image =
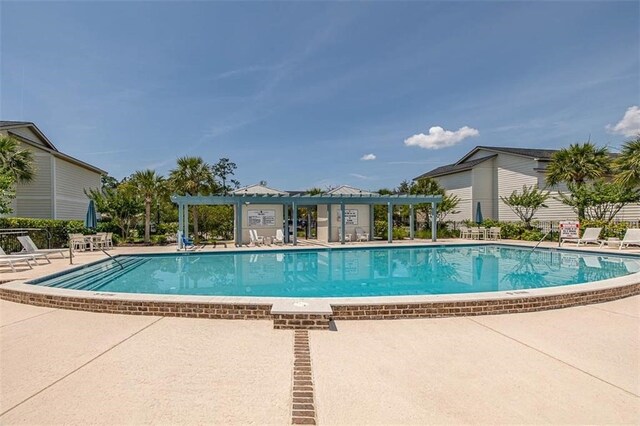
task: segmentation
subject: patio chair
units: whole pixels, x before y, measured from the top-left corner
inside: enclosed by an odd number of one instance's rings
[[[84,235],[79,233],[72,233],[74,234],[69,234],[69,243],[73,251],[82,251],[86,250],[87,243]]]
[[[469,227],[465,226],[461,226],[460,229],[460,238],[466,239],[470,239],[471,237],[471,231]]]
[[[499,227],[490,227],[488,231],[488,238],[492,240],[501,240],[501,228]]]
[[[260,236],[258,236],[257,231],[258,230],[250,229],[249,232],[251,245],[252,244],[255,246],[259,246],[263,244],[264,244],[264,237]]]
[[[284,245],[284,234],[282,230],[277,228],[275,237],[273,239],[273,244],[279,244]]]
[[[345,233],[344,240],[346,242],[351,242],[352,235],[349,233]],[[342,240],[342,231],[341,227],[338,227],[338,241],[341,242]]]
[[[105,249],[113,249],[113,234],[112,232],[108,232],[106,233],[105,242]]]
[[[20,259],[22,258],[26,259],[33,260],[36,265],[38,265],[37,259],[44,258],[49,263],[51,263],[50,259],[47,258],[46,254],[33,253],[29,254],[21,253],[17,253],[7,254],[0,246],[0,258],[6,258],[4,257]]]
[[[356,227],[355,229],[356,237],[356,241],[360,242],[361,241],[368,241],[369,239],[369,234],[364,231],[361,227]]]
[[[623,238],[620,242],[619,250],[621,250],[625,247],[629,247],[629,245],[636,245],[640,246],[640,228],[628,228]]]
[[[601,247],[602,243],[599,238],[602,228],[586,228],[584,233],[581,238],[565,238],[561,239],[560,246],[565,242],[576,242],[578,247],[582,243],[586,244],[591,243],[597,244]]]
[[[23,247],[23,251],[29,254],[41,253],[46,255],[59,253],[65,259],[65,255],[66,249],[39,249],[32,240],[29,236],[19,236],[18,239]]]
[[[480,239],[481,232],[479,227],[471,227],[470,230],[469,234],[471,239]]]

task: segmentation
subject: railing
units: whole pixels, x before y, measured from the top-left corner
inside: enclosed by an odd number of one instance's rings
[[[31,236],[36,244],[41,248],[51,248],[51,242],[52,236],[49,230],[45,228],[10,228],[8,229],[0,229],[0,246],[6,253],[10,253],[22,251],[22,246],[17,237],[22,236]],[[41,244],[44,242],[46,247]]]

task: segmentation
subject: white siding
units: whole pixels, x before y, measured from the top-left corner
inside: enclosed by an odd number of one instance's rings
[[[101,187],[101,176],[97,173],[76,165],[59,158],[55,158],[55,218],[60,219],[84,219],[86,213],[89,200],[85,194],[85,190],[96,189]]]
[[[51,178],[53,157],[47,152],[27,144],[21,143],[22,147],[31,150],[33,154],[36,172],[33,180],[24,184],[18,183],[16,187],[16,193],[15,208],[12,216],[20,217],[41,218],[51,218],[53,213],[52,206],[52,180]]]
[[[496,154],[496,152],[485,150],[483,149],[479,149],[478,151],[465,160],[465,162],[476,160]]]
[[[519,219],[513,212],[499,197],[509,197],[514,190],[521,192],[524,185],[529,186],[537,186],[538,182],[538,176],[534,169],[537,165],[535,160],[529,158],[500,153],[495,160],[497,170],[498,192],[498,219],[502,221],[517,221]]]
[[[472,169],[472,218],[475,218],[478,201],[481,203],[481,210],[484,218],[496,218],[498,212],[494,210],[494,163],[495,159],[491,159],[479,164]]]
[[[50,147],[44,143],[37,134],[33,132],[31,128],[27,127],[21,127],[19,128],[12,128],[7,131],[29,140],[30,141],[47,148]]]
[[[451,214],[446,217],[446,220],[459,221],[471,219],[472,215],[472,170],[466,171],[454,174],[437,177],[435,178],[446,191],[447,195],[457,195],[460,201],[456,209],[460,212],[456,214]]]

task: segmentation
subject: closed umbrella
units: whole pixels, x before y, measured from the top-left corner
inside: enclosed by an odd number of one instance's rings
[[[479,226],[483,221],[483,217],[481,209],[481,205],[479,201],[477,204],[476,215],[476,222]]]
[[[97,226],[97,215],[94,201],[90,200],[84,223],[85,227],[89,229],[95,229]]]

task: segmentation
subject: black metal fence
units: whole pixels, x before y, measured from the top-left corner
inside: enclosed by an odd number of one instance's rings
[[[0,246],[7,254],[22,251],[22,246],[18,239],[19,236],[29,236],[39,248],[52,248],[52,234],[47,228],[13,228],[11,229],[0,229]]]

